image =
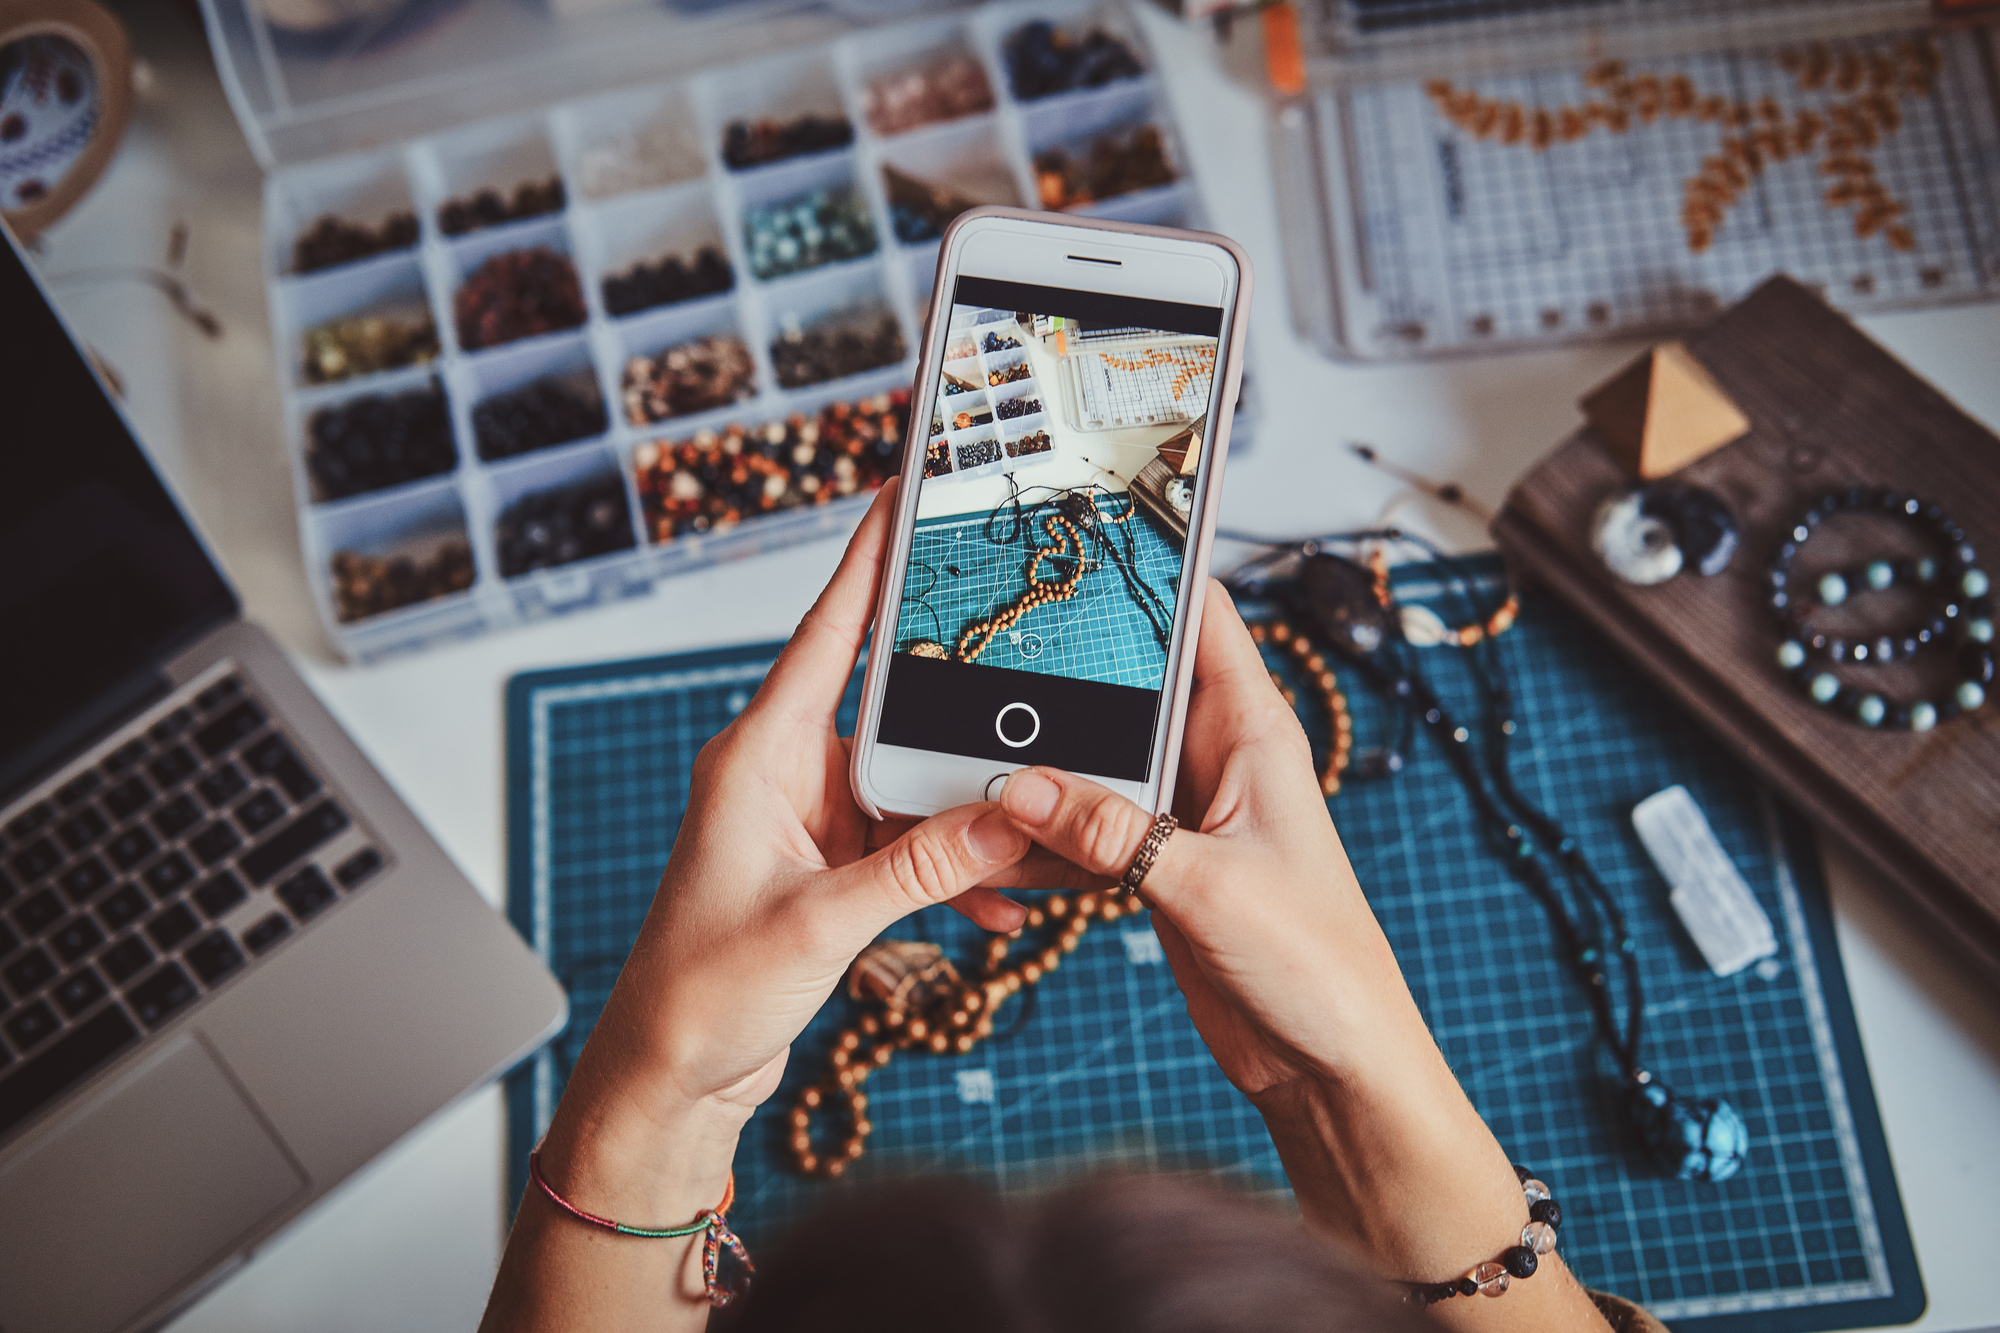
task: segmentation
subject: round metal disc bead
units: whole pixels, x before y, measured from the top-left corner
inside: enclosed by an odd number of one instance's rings
[[[1965,624],[1963,632],[1966,639],[1970,641],[1990,645],[1994,640],[1994,622],[1988,617],[1981,616],[1969,619]]]
[[[1865,568],[1864,573],[1865,580],[1870,588],[1877,591],[1889,588],[1895,582],[1895,571],[1888,561],[1871,561]]]
[[[1980,683],[1968,680],[1960,683],[1954,695],[1954,701],[1965,711],[1974,711],[1983,706],[1986,698],[1986,691]]]
[[[1780,644],[1777,653],[1777,662],[1781,668],[1788,671],[1795,670],[1804,665],[1807,656],[1804,647],[1795,641],[1788,640]]]
[[[1984,571],[1975,568],[1965,570],[1960,580],[1960,588],[1967,597],[1974,598],[1984,596],[1991,588],[1990,578]]]
[[[1848,586],[1844,577],[1836,572],[1829,572],[1821,577],[1818,584],[1819,600],[1828,607],[1840,606],[1848,597]]]
[[[1830,673],[1823,672],[1815,676],[1810,683],[1809,689],[1812,699],[1821,704],[1831,704],[1840,692],[1840,680]]]
[[[1525,1245],[1516,1245],[1505,1250],[1498,1259],[1512,1278],[1524,1279],[1532,1276],[1538,1269],[1538,1258],[1534,1250]]]
[[[1880,726],[1887,714],[1887,705],[1881,697],[1871,694],[1862,697],[1856,705],[1855,718],[1864,726],[1871,727]]]
[[[1927,701],[1920,701],[1910,706],[1908,728],[1913,732],[1926,732],[1934,728],[1938,720],[1938,712],[1935,706]]]

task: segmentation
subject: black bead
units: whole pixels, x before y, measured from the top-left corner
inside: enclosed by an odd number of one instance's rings
[[[1987,645],[1969,640],[1960,646],[1958,663],[1962,679],[1983,684],[1989,684],[1994,678],[1994,657]]]
[[[1552,1198],[1540,1200],[1532,1204],[1529,1209],[1531,1220],[1541,1222],[1553,1228],[1559,1228],[1561,1224],[1562,1212],[1556,1201]]]
[[[1525,1279],[1534,1275],[1538,1267],[1538,1257],[1532,1249],[1524,1245],[1515,1245],[1502,1252],[1498,1260],[1512,1277],[1518,1279]]]
[[[1954,695],[1949,695],[1934,704],[1940,721],[1948,721],[1956,717],[1963,711],[1961,706]]]
[[[1519,1164],[1513,1164],[1513,1169],[1516,1173],[1518,1182],[1524,1184],[1528,1180],[1533,1178],[1533,1173],[1527,1168]]]
[[[1478,1284],[1469,1276],[1459,1278],[1456,1284],[1457,1291],[1466,1296],[1472,1296],[1478,1294]]]
[[[1909,706],[1903,705],[1893,705],[1887,714],[1886,723],[1892,729],[1907,730],[1910,724],[1911,710]]]

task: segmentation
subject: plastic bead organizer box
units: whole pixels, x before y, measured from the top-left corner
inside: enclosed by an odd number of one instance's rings
[[[1682,1333],[1793,1333],[1909,1322],[1925,1300],[1858,1037],[1811,834],[1565,610],[1534,594],[1500,643],[1518,704],[1514,771],[1521,788],[1579,839],[1629,917],[1648,981],[1649,1065],[1674,1084],[1729,1098],[1747,1122],[1751,1148],[1740,1174],[1717,1185],[1666,1179],[1633,1142],[1622,1090],[1590,1035],[1588,1010],[1538,909],[1490,852],[1462,787],[1422,727],[1400,777],[1347,784],[1329,804],[1351,860],[1445,1055],[1513,1158],[1534,1163],[1563,1199],[1562,1253],[1584,1282],[1640,1301]],[[797,1043],[783,1085],[747,1126],[735,1165],[738,1197],[730,1221],[754,1251],[845,1183],[901,1172],[959,1171],[1017,1191],[1099,1168],[1193,1167],[1282,1199],[1283,1169],[1255,1111],[1220,1075],[1197,1035],[1143,912],[1089,932],[1058,968],[995,1013],[996,1032],[966,1056],[904,1054],[867,1081],[870,1146],[839,1184],[802,1179],[790,1152],[788,1115],[800,1087],[820,1077],[833,1036],[853,1022],[853,1003],[838,992]],[[779,644],[520,675],[509,686],[509,915],[571,994],[571,1025],[509,1079],[513,1197],[525,1185],[525,1164],[638,930],[674,841],[697,750],[749,702]],[[1634,804],[1673,783],[1686,785],[1778,932],[1779,954],[1725,979],[1707,971],[1630,823]],[[944,907],[913,916],[891,934],[936,941],[961,969],[983,957],[983,934]],[[1455,648],[1424,649],[1423,668],[1449,703],[1468,704],[1479,688]],[[1400,571],[1400,594],[1456,621],[1460,604],[1431,565]],[[1345,673],[1358,745],[1379,744],[1389,724],[1379,700]],[[840,721],[852,728],[858,680]],[[1497,561],[1479,570],[1497,586]]]
[[[536,7],[474,0],[378,51],[307,57],[276,41],[246,0],[203,0],[220,65],[246,133],[268,166],[264,252],[305,560],[330,637],[361,661],[645,591],[658,577],[846,529],[887,464],[868,440],[857,487],[786,422],[825,425],[828,405],[847,404],[900,437],[906,412],[880,397],[910,384],[939,247],[892,205],[887,170],[930,184],[955,208],[970,203],[1034,204],[1048,189],[1046,152],[1088,167],[1095,143],[1146,140],[1160,155],[1122,180],[1069,179],[1125,191],[1076,206],[1076,211],[1154,224],[1203,226],[1200,205],[1152,59],[1135,19],[1119,2],[1020,0],[872,27],[852,18],[867,7],[749,3],[684,18],[659,5],[565,26]],[[774,511],[661,533],[640,475],[661,450],[722,435],[732,424],[780,466],[819,472],[810,491],[784,487]],[[552,304],[576,306],[545,333],[465,347],[456,305],[489,260],[538,249],[553,252],[578,288]],[[602,406],[604,424],[575,439],[489,461],[474,429],[479,405],[553,377]],[[627,413],[628,363],[738,338],[749,375],[716,373],[723,405],[647,421]],[[306,371],[306,335],[341,319],[372,317],[433,326],[436,351],[417,364],[321,383]],[[1035,20],[1078,34],[1103,28],[1134,58],[1099,67],[1106,83],[1017,98],[1005,43]],[[313,464],[315,435],[361,404],[376,433],[421,434],[418,446],[395,445],[404,482],[335,496]],[[898,360],[822,382],[785,389],[772,362],[775,342],[890,319],[901,342]],[[991,87],[991,108],[912,126],[869,115],[871,88],[946,61],[971,62]],[[673,254],[691,268],[704,246],[721,251],[734,275],[732,288],[615,317],[605,309],[603,281]],[[413,242],[333,267],[296,272],[293,247],[327,213],[372,228],[397,212],[416,215]],[[733,169],[724,148],[730,125],[818,117],[791,157]],[[794,238],[808,251],[822,242],[806,231],[844,229],[842,245],[816,266],[748,234],[756,216],[792,210],[803,200],[822,205]],[[358,558],[413,561],[426,575],[401,581],[439,594],[377,614],[355,614],[388,580],[348,589]],[[439,210],[485,191],[491,225],[444,231]],[[508,577],[530,547],[561,562]],[[679,75],[632,64],[642,57],[704,67]],[[601,170],[606,151],[638,154],[623,174]],[[381,411],[401,402],[416,425],[381,426]],[[994,407],[1027,391],[1008,385],[980,396]],[[1033,424],[1008,418],[998,433],[1009,441]],[[996,441],[969,457],[1011,459]],[[567,510],[536,497],[578,496]]]

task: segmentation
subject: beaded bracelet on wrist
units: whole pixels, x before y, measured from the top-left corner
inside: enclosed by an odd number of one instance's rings
[[[1495,1298],[1504,1294],[1515,1279],[1528,1279],[1538,1271],[1540,1258],[1555,1250],[1562,1213],[1546,1186],[1526,1168],[1516,1164],[1514,1169],[1528,1204],[1530,1220],[1522,1230],[1519,1243],[1502,1251],[1496,1259],[1482,1263],[1452,1281],[1437,1283],[1406,1283],[1409,1302],[1420,1309],[1457,1296],[1482,1295]]]
[[[1992,581],[1975,563],[1977,556],[1963,529],[1937,507],[1895,491],[1853,487],[1826,496],[1805,510],[1787,533],[1769,570],[1770,602],[1784,635],[1775,658],[1813,701],[1847,715],[1863,726],[1928,731],[1939,722],[1981,707],[1994,674]],[[1793,559],[1825,519],[1841,513],[1872,513],[1905,521],[1940,545],[1939,558],[1879,559],[1851,568],[1824,572],[1809,584],[1791,571]],[[1931,650],[1955,650],[1958,680],[1943,696],[1901,704],[1848,684],[1814,661],[1875,665],[1908,659]],[[1817,608],[1843,605],[1852,597],[1901,586],[1936,590],[1938,602],[1923,622],[1893,634],[1833,636],[1816,628],[1809,619]]]

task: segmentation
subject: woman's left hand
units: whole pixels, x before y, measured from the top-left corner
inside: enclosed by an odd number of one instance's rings
[[[741,715],[704,747],[695,765],[689,806],[652,907],[610,998],[573,1070],[541,1154],[550,1183],[584,1209],[643,1226],[673,1225],[715,1205],[722,1192],[740,1127],[779,1084],[790,1045],[841,981],[857,954],[890,925],[919,908],[948,902],[988,930],[1014,930],[1026,912],[980,882],[1002,876],[1028,851],[1029,841],[991,802],[959,807],[910,826],[885,847],[870,850],[870,821],[850,794],[848,744],[833,722],[869,625],[897,488],[885,485],[827,587]],[[488,1318],[500,1312],[521,1235],[518,1224]],[[551,1210],[530,1199],[521,1214]]]

